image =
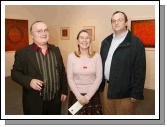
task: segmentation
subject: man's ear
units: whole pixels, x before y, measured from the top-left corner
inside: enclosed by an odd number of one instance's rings
[[[128,21],[125,23],[127,28],[128,28]]]

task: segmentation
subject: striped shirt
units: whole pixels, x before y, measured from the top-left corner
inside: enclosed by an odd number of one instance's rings
[[[40,72],[43,77],[44,86],[41,92],[41,96],[43,97],[43,100],[50,100],[54,99],[55,95],[59,89],[60,86],[57,84],[61,84],[59,82],[59,75],[57,67],[58,67],[56,56],[53,50],[49,46],[48,44],[48,48],[45,55],[42,53],[40,47],[37,48],[36,53],[37,62],[40,70]],[[37,46],[36,44],[35,46]]]

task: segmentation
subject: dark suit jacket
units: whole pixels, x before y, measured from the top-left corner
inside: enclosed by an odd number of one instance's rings
[[[15,61],[13,67],[13,68],[11,71],[11,76],[13,80],[20,84],[23,88],[23,109],[25,114],[41,114],[42,110],[42,100],[38,91],[33,90],[30,86],[30,82],[32,79],[36,79],[43,80],[42,76],[40,73],[40,71],[37,62],[34,48],[34,44],[32,44],[20,50],[16,51],[15,56]],[[51,51],[52,49],[55,53],[56,58],[58,62],[58,66],[60,81],[60,86],[59,95],[60,97],[62,93],[63,94],[67,95],[68,91],[68,87],[66,75],[64,66],[61,54],[59,48],[49,44]]]

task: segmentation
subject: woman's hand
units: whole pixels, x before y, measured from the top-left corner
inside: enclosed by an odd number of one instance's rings
[[[78,102],[82,105],[88,104],[89,103],[89,99],[88,101],[85,96],[81,96],[78,101],[80,101]]]

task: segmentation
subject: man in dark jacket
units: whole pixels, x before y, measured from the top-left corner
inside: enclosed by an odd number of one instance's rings
[[[24,114],[29,115],[52,115],[61,114],[61,102],[65,102],[68,90],[67,87],[68,86],[67,81],[65,70],[61,54],[59,48],[54,46],[55,45],[48,44],[49,34],[47,26],[43,21],[35,21],[31,26],[30,31],[32,36],[33,42],[34,43],[24,48],[17,51],[16,50],[15,56],[15,60],[11,74],[12,79],[18,83],[23,87],[23,108]]]
[[[128,19],[125,13],[120,11],[115,11],[117,12],[114,12],[111,19],[111,23],[113,30],[114,33],[105,38],[102,43],[101,48],[101,54],[103,66],[104,73],[103,80],[101,86],[101,90],[105,90],[104,89],[105,84],[107,84],[105,88],[106,91],[104,91],[104,97],[108,96],[102,100],[106,100],[103,102],[104,114],[112,115],[117,114],[121,115],[130,114],[134,114],[134,107],[136,100],[139,100],[144,99],[143,93],[145,78],[146,69],[145,50],[144,46],[140,39],[135,36],[128,30],[127,29]],[[107,91],[107,95],[105,95],[106,93]]]

